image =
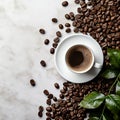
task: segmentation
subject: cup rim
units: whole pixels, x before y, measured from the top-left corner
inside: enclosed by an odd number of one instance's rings
[[[89,71],[93,66],[94,64],[95,58],[93,54],[93,52],[91,48],[83,44],[75,44],[77,45],[73,45],[68,48],[65,54],[65,61],[66,65],[68,68],[70,70],[75,73],[85,73]],[[79,46],[80,45],[85,47],[91,52],[92,56],[92,62],[90,66],[86,69],[82,71],[73,70],[67,63],[66,60],[66,55],[68,51],[69,50],[73,47],[75,46]]]

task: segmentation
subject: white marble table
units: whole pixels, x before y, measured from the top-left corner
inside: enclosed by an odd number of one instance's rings
[[[57,96],[58,96],[59,91],[54,88],[54,82],[59,82],[62,86],[62,82],[65,81],[57,72],[54,65],[53,56],[49,54],[49,50],[51,46],[52,41],[49,46],[45,46],[43,42],[45,38],[50,38],[51,42],[55,35],[55,31],[58,30],[58,24],[54,25],[51,21],[51,17],[56,17],[59,19],[59,23],[65,23],[64,14],[71,11],[76,11],[77,5],[76,7],[73,0],[69,0],[70,6],[64,9],[61,5],[62,0],[0,0],[0,120],[39,120],[39,117],[37,116],[38,110],[38,105],[44,105],[45,107],[46,98],[43,94],[42,90],[46,88],[52,92]],[[45,59],[47,63],[47,67],[45,69],[41,67],[39,63],[41,59]],[[46,29],[47,32],[46,35],[40,35],[38,31],[41,27]],[[31,87],[29,80],[33,78],[36,80],[36,87]],[[44,117],[40,120],[45,120],[45,114]],[[64,33],[64,38],[67,35]]]

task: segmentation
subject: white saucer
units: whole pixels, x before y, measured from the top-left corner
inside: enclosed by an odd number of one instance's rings
[[[103,53],[101,48],[99,44],[91,37],[87,35],[79,34],[76,34],[72,35],[64,39],[58,46],[56,50],[55,57],[55,65],[58,72],[62,77],[71,82],[78,83],[82,83],[87,82],[91,80],[97,76],[101,70],[101,69],[96,68],[94,67],[86,73],[81,74],[79,73],[75,73],[68,69],[67,65],[66,67],[65,58],[65,54],[69,47],[70,47],[77,44],[83,44],[87,46],[92,49],[93,53],[95,57],[95,62],[100,63],[102,66],[103,64]]]

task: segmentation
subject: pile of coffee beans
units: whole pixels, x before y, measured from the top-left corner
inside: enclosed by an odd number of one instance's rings
[[[74,0],[74,3],[78,6],[77,10],[77,14],[73,12],[67,13],[65,14],[65,18],[69,21],[64,25],[60,23],[58,27],[60,30],[56,31],[56,36],[53,40],[52,46],[50,49],[50,53],[53,54],[55,53],[55,49],[56,49],[59,43],[62,36],[62,32],[60,31],[65,28],[66,33],[70,33],[72,30],[76,33],[80,32],[84,34],[88,34],[90,35],[99,43],[102,48],[105,58],[105,65],[109,64],[109,62],[107,56],[107,48],[120,49],[120,0],[88,0],[88,3],[84,0]],[[80,102],[83,98],[84,96],[93,91],[103,92],[106,96],[108,94],[109,88],[112,84],[113,82],[112,80],[108,81],[100,77],[98,77],[93,80],[87,83],[81,84],[76,84],[68,82],[63,83],[63,87],[61,90],[58,83],[55,83],[54,85],[56,89],[60,90],[59,98],[55,97],[54,94],[50,93],[47,89],[43,91],[47,98],[46,103],[49,107],[46,107],[46,116],[47,116],[46,120],[84,120],[84,119],[89,111],[78,106]],[[67,7],[69,5],[68,1],[63,1],[62,4],[63,7]],[[46,67],[46,63],[45,60],[41,60],[40,64],[42,65],[40,66]],[[59,22],[57,18],[52,18],[52,22],[56,24]],[[43,28],[38,31],[42,34],[45,34],[46,32]],[[42,116],[43,109],[38,112],[39,117],[43,117]],[[48,40],[44,40],[44,45],[48,45],[50,41],[47,39]],[[114,94],[114,89],[112,91]],[[72,21],[72,24],[69,23]]]
[[[47,116],[46,120],[53,120],[51,119],[60,120],[84,120],[84,118],[86,118],[87,113],[89,113],[90,112],[85,109],[79,107],[79,105],[80,101],[82,100],[84,96],[93,91],[96,91],[104,93],[106,95],[107,95],[109,90],[109,86],[111,86],[113,82],[112,80],[108,82],[108,81],[103,79],[99,77],[95,79],[95,80],[88,83],[81,84],[77,84],[69,82],[65,82],[63,83],[63,87],[60,91],[59,98],[57,98],[47,90],[44,90],[43,92],[46,96],[47,97],[46,104],[49,106],[47,107],[46,108],[46,116]],[[60,89],[58,88],[60,87],[58,83],[55,83],[54,85],[56,89]],[[114,92],[114,89],[111,91]]]

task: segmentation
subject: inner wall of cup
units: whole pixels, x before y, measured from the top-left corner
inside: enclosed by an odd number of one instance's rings
[[[93,65],[94,63],[94,56],[91,50],[87,46],[83,45],[80,44],[80,45],[75,45],[71,47],[67,51],[65,56],[65,61],[66,61],[66,63],[69,69],[71,70],[78,73],[83,73],[89,71]],[[69,64],[69,59],[68,59],[71,53],[71,51],[77,51],[78,50],[80,51],[80,49],[77,49],[82,47],[88,50],[91,56],[91,59],[87,60],[91,64],[87,66],[84,65],[84,66],[81,66],[85,68],[82,68],[80,69],[80,66],[77,66],[77,67],[73,67]],[[83,57],[86,57],[84,56],[85,53],[82,53],[83,54]],[[90,60],[90,62],[89,61]],[[84,51],[84,50],[83,50]],[[86,67],[86,68],[85,67]]]

